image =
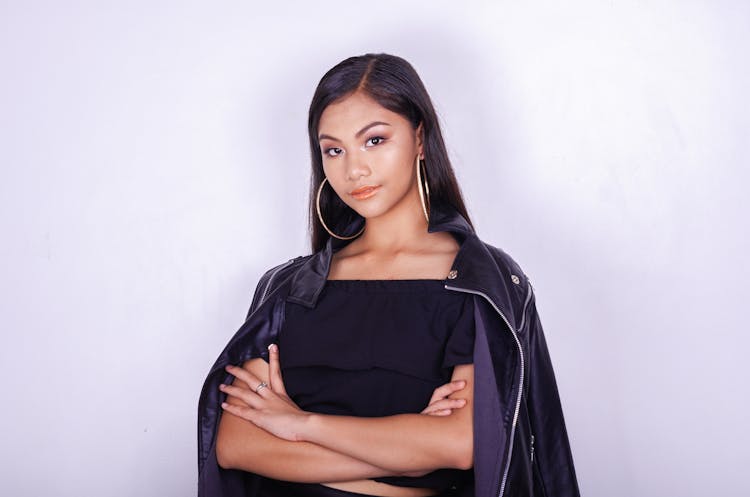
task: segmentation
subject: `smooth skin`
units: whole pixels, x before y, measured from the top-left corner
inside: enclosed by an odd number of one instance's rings
[[[303,411],[286,395],[278,359],[278,347],[272,347],[267,365],[262,359],[253,359],[238,367],[231,366],[227,369],[235,378],[233,384],[220,387],[228,396],[223,408],[230,415],[221,417],[217,442],[217,457],[222,467],[241,469],[283,480],[313,482],[348,491],[391,497],[420,497],[434,494],[435,490],[394,486],[373,481],[373,477],[399,475],[417,476],[441,468],[469,469],[473,464],[473,364],[455,366],[451,383],[437,389],[425,410],[419,413],[373,418],[325,415]],[[454,237],[446,232],[428,233],[417,187],[415,159],[423,154],[421,125],[415,130],[405,118],[381,106],[365,94],[357,92],[327,107],[322,114],[319,126],[324,172],[331,186],[341,199],[366,219],[364,233],[333,255],[328,279],[444,279],[450,270],[459,247]],[[366,185],[379,185],[375,194],[365,199],[355,199],[349,192]],[[253,391],[262,381],[269,383],[269,387]]]

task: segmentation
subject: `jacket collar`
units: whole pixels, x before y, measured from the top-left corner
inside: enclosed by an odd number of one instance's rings
[[[495,295],[503,294],[506,288],[493,288],[495,283],[504,286],[498,278],[492,278],[493,274],[497,275],[497,264],[484,243],[480,240],[467,220],[450,204],[433,202],[430,207],[430,213],[428,225],[428,232],[446,231],[451,233],[461,245],[455,259],[451,270],[444,283],[467,289]],[[329,273],[332,256],[336,251],[348,244],[350,240],[341,240],[330,237],[327,241],[325,247],[308,258],[293,276],[289,293],[286,300],[312,308],[316,305],[317,299],[325,284]],[[359,217],[339,232],[348,233],[356,233],[364,223],[364,219]],[[507,309],[508,306],[493,299],[497,305]]]

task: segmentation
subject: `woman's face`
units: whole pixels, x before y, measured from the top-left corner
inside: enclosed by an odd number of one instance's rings
[[[415,131],[404,117],[385,108],[365,94],[357,92],[340,101],[330,104],[321,115],[318,128],[324,173],[333,189],[345,203],[365,218],[378,217],[403,202],[420,202],[416,187],[416,174],[415,163],[417,154],[422,154],[421,125]]]

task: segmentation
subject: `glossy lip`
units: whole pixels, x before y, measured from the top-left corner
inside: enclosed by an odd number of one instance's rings
[[[381,185],[366,185],[350,192],[350,195],[358,199],[363,199],[369,197],[378,191]]]

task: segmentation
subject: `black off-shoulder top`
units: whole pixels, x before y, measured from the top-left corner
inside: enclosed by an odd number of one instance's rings
[[[435,388],[450,381],[454,365],[473,363],[474,323],[474,295],[445,289],[443,280],[414,279],[410,280],[327,280],[315,307],[311,309],[295,303],[286,303],[284,320],[278,339],[282,372],[287,393],[304,410],[326,414],[377,417],[405,413],[419,413],[426,407]],[[374,480],[395,485],[444,489],[461,484],[472,470],[441,469],[420,477],[381,477]]]

